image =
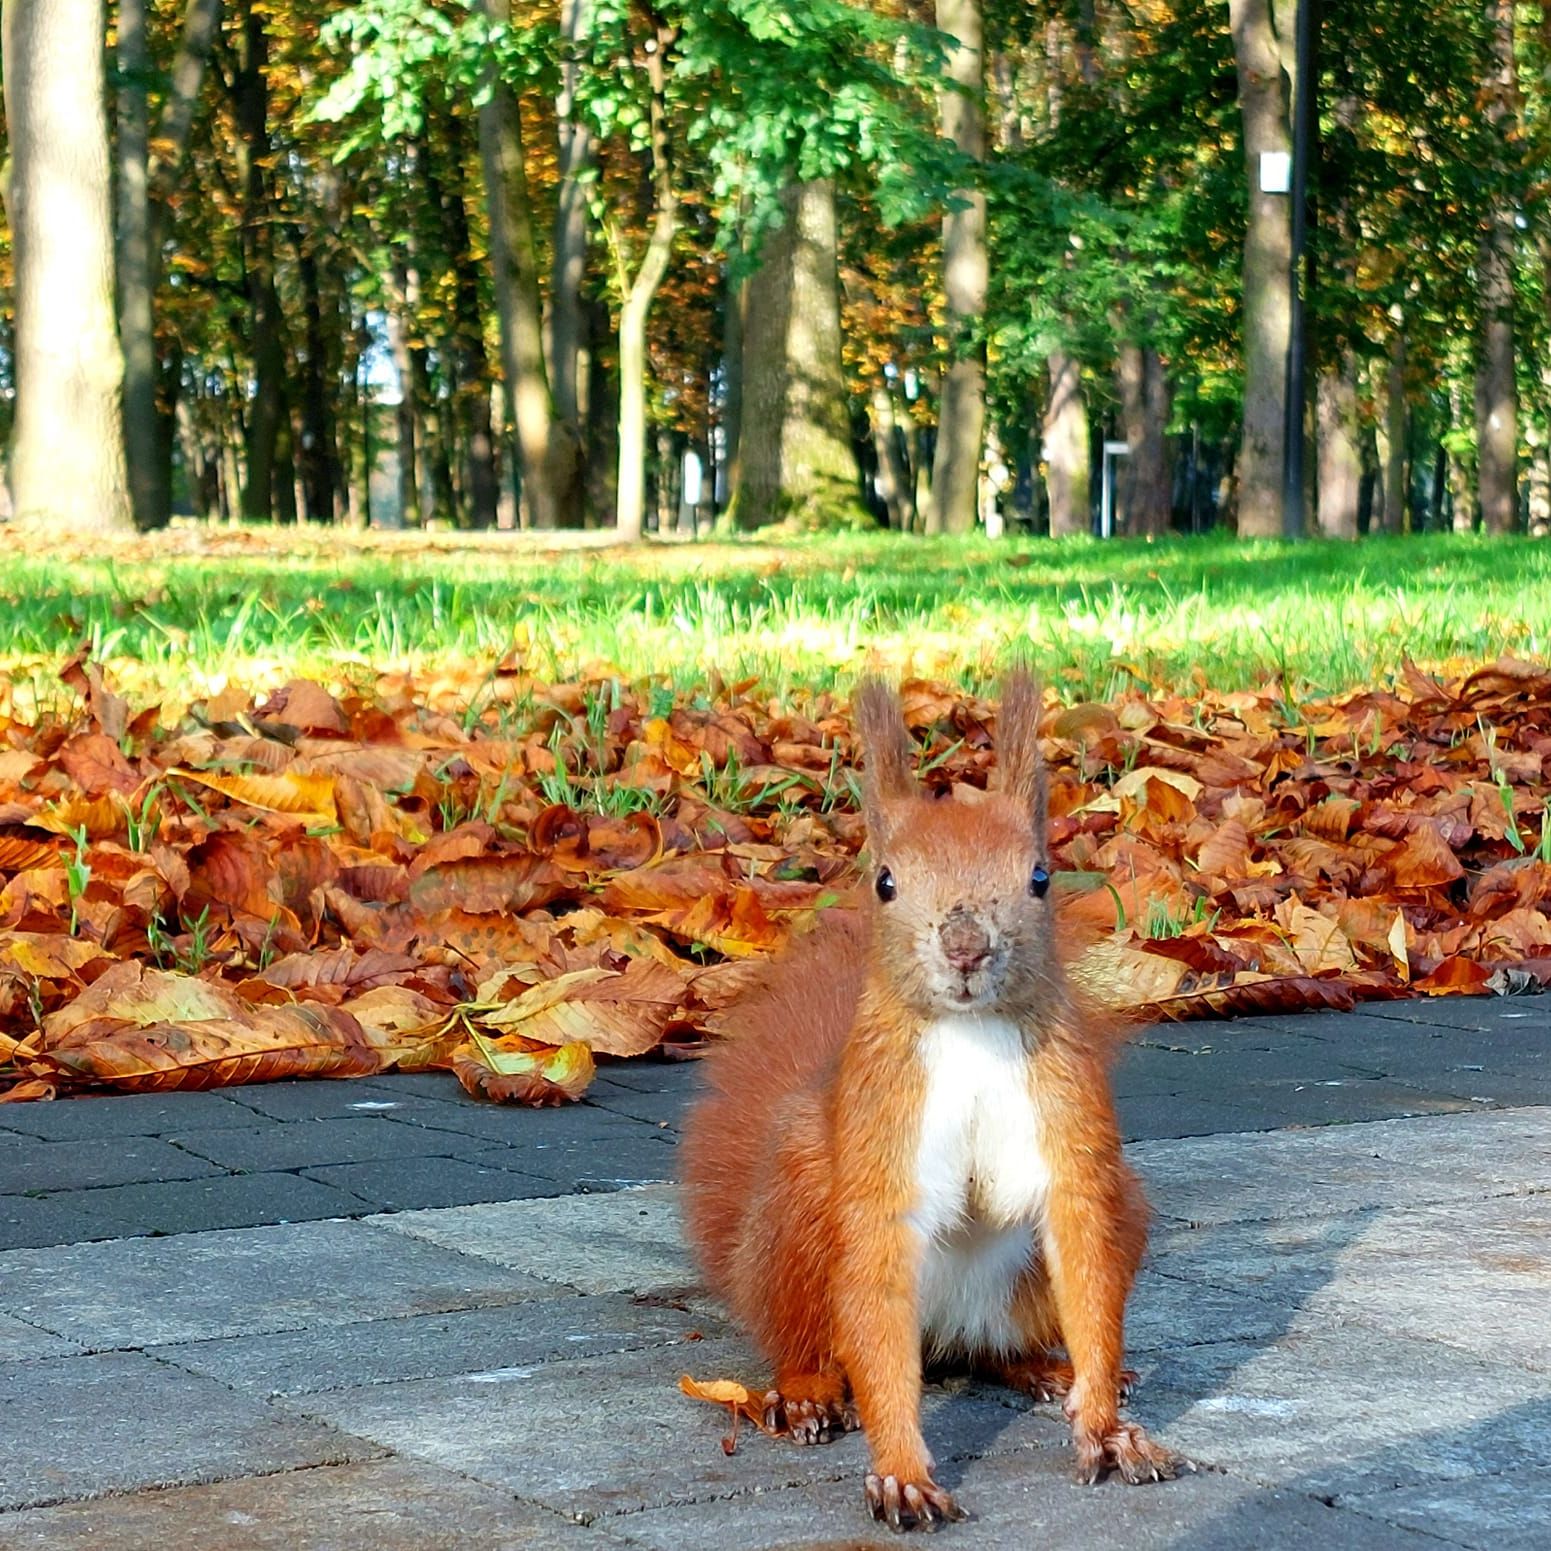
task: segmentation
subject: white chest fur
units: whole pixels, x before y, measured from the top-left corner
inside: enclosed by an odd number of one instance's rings
[[[1004,1019],[958,1015],[942,1019],[924,1032],[919,1049],[927,1081],[916,1166],[917,1198],[911,1220],[922,1238],[918,1289],[921,1326],[929,1350],[1006,1351],[1015,1340],[1010,1316],[1014,1285],[1033,1255],[1049,1189],[1049,1172],[1042,1154],[1039,1114],[1018,1029]]]

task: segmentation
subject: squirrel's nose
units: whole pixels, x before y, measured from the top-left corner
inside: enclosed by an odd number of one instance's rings
[[[980,967],[990,955],[990,939],[984,927],[969,910],[959,905],[947,915],[940,928],[940,935],[945,956],[952,967],[962,973],[969,973]]]

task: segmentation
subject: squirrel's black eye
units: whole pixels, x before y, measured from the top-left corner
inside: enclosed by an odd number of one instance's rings
[[[886,867],[879,870],[875,883],[875,888],[878,898],[885,903],[894,900],[897,894],[897,885],[890,870]]]
[[[1029,884],[1029,893],[1036,898],[1043,898],[1047,891],[1050,883],[1050,873],[1042,866],[1036,866],[1031,873]]]

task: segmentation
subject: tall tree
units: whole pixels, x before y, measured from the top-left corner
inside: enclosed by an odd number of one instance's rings
[[[1078,359],[1068,352],[1058,351],[1048,356],[1048,380],[1043,421],[1044,455],[1046,463],[1049,506],[1049,531],[1053,537],[1090,533],[1091,529],[1090,483],[1091,479],[1090,425]]]
[[[740,483],[734,498],[734,520],[739,527],[754,528],[790,518],[805,526],[832,526],[856,512],[861,477],[851,437],[841,354],[835,190],[828,178],[790,184],[782,199],[784,220],[766,239],[758,268],[748,281],[743,344],[743,381],[739,459]]]
[[[155,338],[155,300],[161,281],[161,252],[165,234],[165,209],[179,176],[210,51],[219,22],[222,0],[188,0],[180,44],[170,72],[168,92],[157,123],[153,156],[149,87],[153,73],[147,30],[147,0],[120,0],[117,18],[118,49],[117,264],[119,326],[125,361],[124,412],[126,463],[136,526],[144,529],[165,525],[171,514],[172,411],[157,400],[161,380]]]
[[[1290,86],[1283,58],[1296,4],[1282,5],[1280,33],[1271,0],[1228,0],[1237,67],[1248,197],[1248,214],[1242,263],[1243,399],[1242,437],[1238,465],[1240,535],[1277,537],[1283,532],[1282,491],[1285,457],[1286,372],[1291,320],[1291,209],[1288,195],[1262,189],[1262,158],[1268,154],[1291,155]]]
[[[1133,536],[1159,537],[1169,532],[1172,513],[1172,478],[1166,434],[1171,411],[1169,385],[1161,356],[1155,345],[1122,335],[1117,348],[1117,370],[1122,428],[1130,451],[1125,463],[1120,503],[1127,533]]]
[[[122,391],[124,368],[115,320],[109,141],[106,115],[103,0],[3,0],[4,104],[12,157],[7,199],[16,278],[14,350],[17,400],[12,446],[11,481],[14,517],[74,530],[124,531],[133,525],[123,450]]]
[[[1511,533],[1518,525],[1518,403],[1516,382],[1514,294],[1516,201],[1512,197],[1517,88],[1514,0],[1490,0],[1488,11],[1491,27],[1489,66],[1482,96],[1505,189],[1494,199],[1487,215],[1479,247],[1480,327],[1475,399],[1480,515],[1488,532]]]
[[[578,100],[584,65],[583,55],[591,27],[591,0],[560,0],[561,88],[556,104],[558,127],[558,180],[554,215],[550,329],[550,370],[555,418],[579,460],[585,419],[580,377],[585,341],[585,298],[588,252],[588,195],[596,164],[597,137]],[[562,521],[573,514],[562,512]]]
[[[983,325],[988,279],[986,196],[980,188],[959,188],[943,223],[943,289],[946,301],[948,364],[943,381],[933,475],[934,497],[931,526],[939,531],[968,532],[975,526],[978,482],[985,422],[985,385]],[[947,81],[940,95],[942,132],[965,157],[978,163],[985,155],[983,30],[980,0],[936,0],[937,28],[956,45],[948,61]]]
[[[668,267],[678,223],[678,201],[668,140],[667,104],[668,56],[678,30],[660,16],[652,16],[652,31],[642,42],[647,86],[648,152],[650,160],[651,226],[638,262],[632,275],[621,234],[611,233],[610,245],[618,264],[621,296],[619,323],[620,396],[618,442],[617,525],[621,539],[639,539],[644,527],[646,455],[646,370],[647,324],[651,306]]]
[[[241,499],[242,516],[250,521],[295,518],[294,465],[287,374],[286,321],[276,278],[270,106],[268,12],[260,0],[242,0],[235,21],[232,76],[229,85],[238,133],[235,149],[242,214],[242,267],[249,309],[254,388],[245,421],[245,478]]]
[[[537,250],[517,99],[510,83],[492,68],[479,116],[480,142],[490,220],[491,253],[501,331],[503,371],[512,402],[524,491],[533,526],[546,529],[579,524],[581,516],[580,447],[574,413],[569,423],[557,420],[545,361]],[[496,25],[510,26],[510,0],[483,0],[485,12]]]

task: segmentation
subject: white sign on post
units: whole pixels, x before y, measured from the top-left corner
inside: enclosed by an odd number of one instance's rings
[[[1260,173],[1260,187],[1262,192],[1277,194],[1289,193],[1291,188],[1292,156],[1287,152],[1261,152],[1259,161]]]

